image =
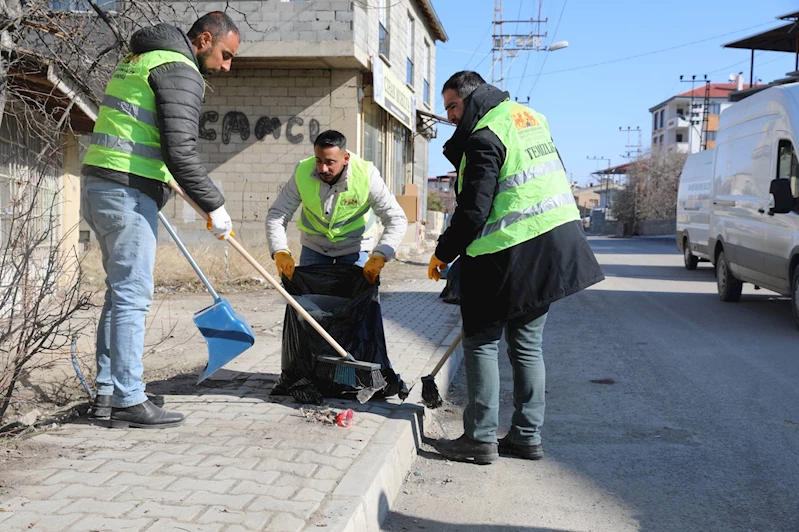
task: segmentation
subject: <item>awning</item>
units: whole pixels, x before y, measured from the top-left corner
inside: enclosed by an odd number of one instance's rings
[[[597,170],[590,175],[598,175],[596,176],[605,175],[627,175],[628,170],[632,163],[625,163],[623,164],[614,166],[601,170]]]
[[[58,121],[63,120],[65,111],[69,109],[70,128],[77,133],[91,133],[97,118],[98,107],[77,88],[76,84],[60,73],[57,67],[39,54],[28,50],[17,49],[10,53],[9,83],[21,96],[37,102]]]
[[[791,20],[791,22],[755,35],[723,45],[724,48],[750,49],[750,86],[754,85],[754,51],[768,51],[794,53],[796,57],[794,70],[799,70],[799,11],[776,17],[781,20]]]
[[[794,22],[746,38],[723,45],[726,48],[733,48],[768,51],[797,53],[797,37],[799,37],[799,25]]]
[[[413,135],[420,134],[429,139],[436,138],[437,134],[435,127],[436,123],[454,126],[451,122],[444,118],[417,108],[416,112],[417,124],[417,131]]]

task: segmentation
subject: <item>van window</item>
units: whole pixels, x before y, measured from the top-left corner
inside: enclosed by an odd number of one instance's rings
[[[790,179],[792,193],[794,198],[799,197],[799,162],[791,141],[784,139],[780,139],[778,146],[777,178],[786,179]]]

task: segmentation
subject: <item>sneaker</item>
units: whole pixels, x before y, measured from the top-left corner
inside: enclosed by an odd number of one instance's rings
[[[162,409],[147,399],[145,402],[125,408],[113,408],[110,417],[110,424],[111,428],[162,428],[175,427],[183,424],[184,420],[184,416],[177,412],[172,412]]]
[[[527,445],[512,443],[510,435],[506,435],[505,437],[499,440],[498,445],[499,455],[513,456],[524,459],[531,460],[541,460],[544,456],[543,448],[541,444]]]
[[[110,419],[111,412],[112,408],[111,403],[112,395],[95,395],[92,405],[90,417],[97,420],[106,420]]]
[[[454,440],[439,439],[434,444],[434,448],[445,457],[451,460],[473,463],[483,465],[489,464],[499,459],[498,447],[497,443],[488,443],[475,441],[464,434],[460,437]]]

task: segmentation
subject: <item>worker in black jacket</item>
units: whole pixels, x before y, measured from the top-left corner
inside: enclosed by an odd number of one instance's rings
[[[449,228],[442,234],[429,266],[429,277],[438,280],[442,269],[461,256],[461,304],[468,400],[464,413],[464,434],[456,440],[439,440],[434,447],[449,459],[491,463],[502,453],[533,460],[543,458],[540,430],[544,420],[545,398],[545,370],[542,352],[542,335],[550,304],[602,280],[604,276],[585,238],[571,189],[544,115],[510,100],[508,93],[488,84],[476,72],[457,72],[445,83],[442,93],[449,120],[458,127],[444,147],[444,154],[457,170],[457,205]],[[498,344],[504,329],[514,374],[514,411],[510,432],[497,443],[499,396]]]
[[[224,239],[231,234],[232,222],[224,207],[225,199],[209,177],[198,153],[197,142],[200,108],[205,86],[204,76],[229,70],[240,41],[238,29],[227,14],[213,11],[198,19],[187,34],[176,27],[165,24],[144,28],[133,34],[130,44],[131,52],[122,59],[109,81],[82,168],[81,210],[83,216],[96,235],[102,254],[107,289],[98,327],[96,347],[97,373],[95,398],[91,415],[98,419],[110,419],[112,427],[162,428],[182,424],[183,415],[162,410],[147,399],[142,378],[145,320],[153,295],[153,273],[157,235],[157,214],[170,197],[169,181],[173,179],[209,214],[208,227],[217,238]]]

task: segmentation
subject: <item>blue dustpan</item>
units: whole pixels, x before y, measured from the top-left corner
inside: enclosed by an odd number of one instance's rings
[[[255,340],[253,333],[243,317],[232,309],[228,301],[220,297],[189,253],[163,214],[159,211],[158,216],[164,226],[214,299],[214,304],[196,313],[193,320],[205,339],[208,347],[208,362],[205,368],[199,375],[198,384],[253,345]]]
[[[198,384],[226,364],[245,351],[254,344],[254,336],[249,326],[241,315],[234,311],[227,300],[217,296],[213,305],[196,313],[193,320],[199,329],[207,344],[209,353],[208,362],[204,370],[199,377]]]

